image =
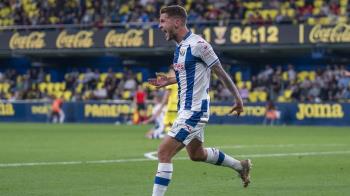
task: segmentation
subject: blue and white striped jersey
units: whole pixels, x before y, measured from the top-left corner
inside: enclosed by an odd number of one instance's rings
[[[209,93],[211,66],[218,62],[219,60],[210,44],[205,41],[201,36],[189,32],[179,44],[177,45],[174,56],[173,65],[175,72],[178,85],[178,113],[191,115],[195,112],[202,121],[207,121],[209,117],[209,104],[210,100]]]

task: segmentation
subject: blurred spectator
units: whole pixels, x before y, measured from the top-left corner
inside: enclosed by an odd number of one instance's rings
[[[277,110],[273,102],[269,101],[271,102],[268,102],[266,106],[266,110],[265,117],[263,123],[265,125],[276,125],[278,123],[278,119],[280,119],[280,111]]]
[[[124,89],[127,90],[133,91],[136,90],[137,84],[136,80],[132,72],[130,71],[129,70],[126,76],[124,85]]]
[[[239,89],[239,92],[244,102],[248,102],[249,95],[249,91],[246,85],[247,84],[243,84],[242,88]]]
[[[290,24],[298,22],[301,23],[312,21],[325,23],[325,21],[329,24],[336,23],[340,17],[348,16],[340,11],[347,10],[347,4],[341,4],[337,1],[323,1],[319,6],[319,1],[313,0],[309,0],[301,4],[293,0],[285,0],[281,1],[275,0],[270,1],[262,0],[256,0],[252,1],[248,0],[233,0],[229,1],[205,0],[196,1],[190,0],[169,0],[165,1],[153,0],[82,0],[28,0],[24,1],[14,0],[2,0],[0,3],[0,26],[22,25],[73,24],[87,24],[99,27],[111,23],[123,23],[138,22],[143,24],[149,22],[156,22],[159,16],[159,9],[166,5],[178,4],[184,6],[188,11],[188,19],[190,22],[195,21],[216,21],[220,23],[230,20],[235,23],[253,24],[260,25],[275,23],[285,23]]]
[[[43,100],[48,96],[62,96],[66,100],[76,101],[87,100],[113,99],[132,100],[134,95],[138,94],[140,87],[144,81],[137,81],[134,73],[130,70],[116,73],[111,69],[104,73],[102,73],[98,70],[93,71],[88,67],[85,72],[80,71],[76,68],[64,75],[64,79],[60,81],[51,82],[49,73],[42,68],[33,68],[29,69],[23,74],[19,74],[16,70],[12,69],[1,70],[0,92],[2,99],[15,100],[39,99]],[[350,72],[345,69],[346,65],[330,65],[323,68],[317,68],[313,71],[304,71],[297,72],[290,63],[285,69],[281,66],[274,67],[267,65],[262,71],[236,82],[242,97],[246,102],[267,101],[290,101],[301,102],[306,101],[313,102],[336,101],[348,101],[350,84]],[[211,81],[211,88],[209,93],[213,101],[232,101],[232,96],[228,89],[223,86],[217,78],[213,77]],[[154,93],[150,93],[150,88],[141,89],[147,94],[143,97],[147,100],[153,99]],[[266,93],[266,97],[261,95]],[[285,100],[280,98],[285,96]],[[258,98],[253,99],[254,95]],[[229,66],[226,70],[230,70]]]
[[[4,82],[5,77],[3,73],[1,71],[0,73],[0,82]]]

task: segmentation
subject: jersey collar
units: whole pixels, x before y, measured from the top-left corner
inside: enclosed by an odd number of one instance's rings
[[[180,46],[182,42],[186,40],[192,33],[189,29],[189,32],[186,34],[181,42],[176,45],[179,46]]]

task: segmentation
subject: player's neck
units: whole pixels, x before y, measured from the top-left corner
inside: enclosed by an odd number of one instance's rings
[[[186,26],[184,27],[179,29],[179,30],[175,39],[175,40],[177,43],[178,44],[182,41],[189,31],[189,30]]]

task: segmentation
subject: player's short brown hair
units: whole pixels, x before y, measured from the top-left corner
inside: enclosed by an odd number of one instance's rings
[[[177,5],[173,5],[169,6],[161,8],[160,13],[161,14],[166,14],[170,17],[176,17],[180,19],[186,24],[187,18],[187,13],[184,7]]]

